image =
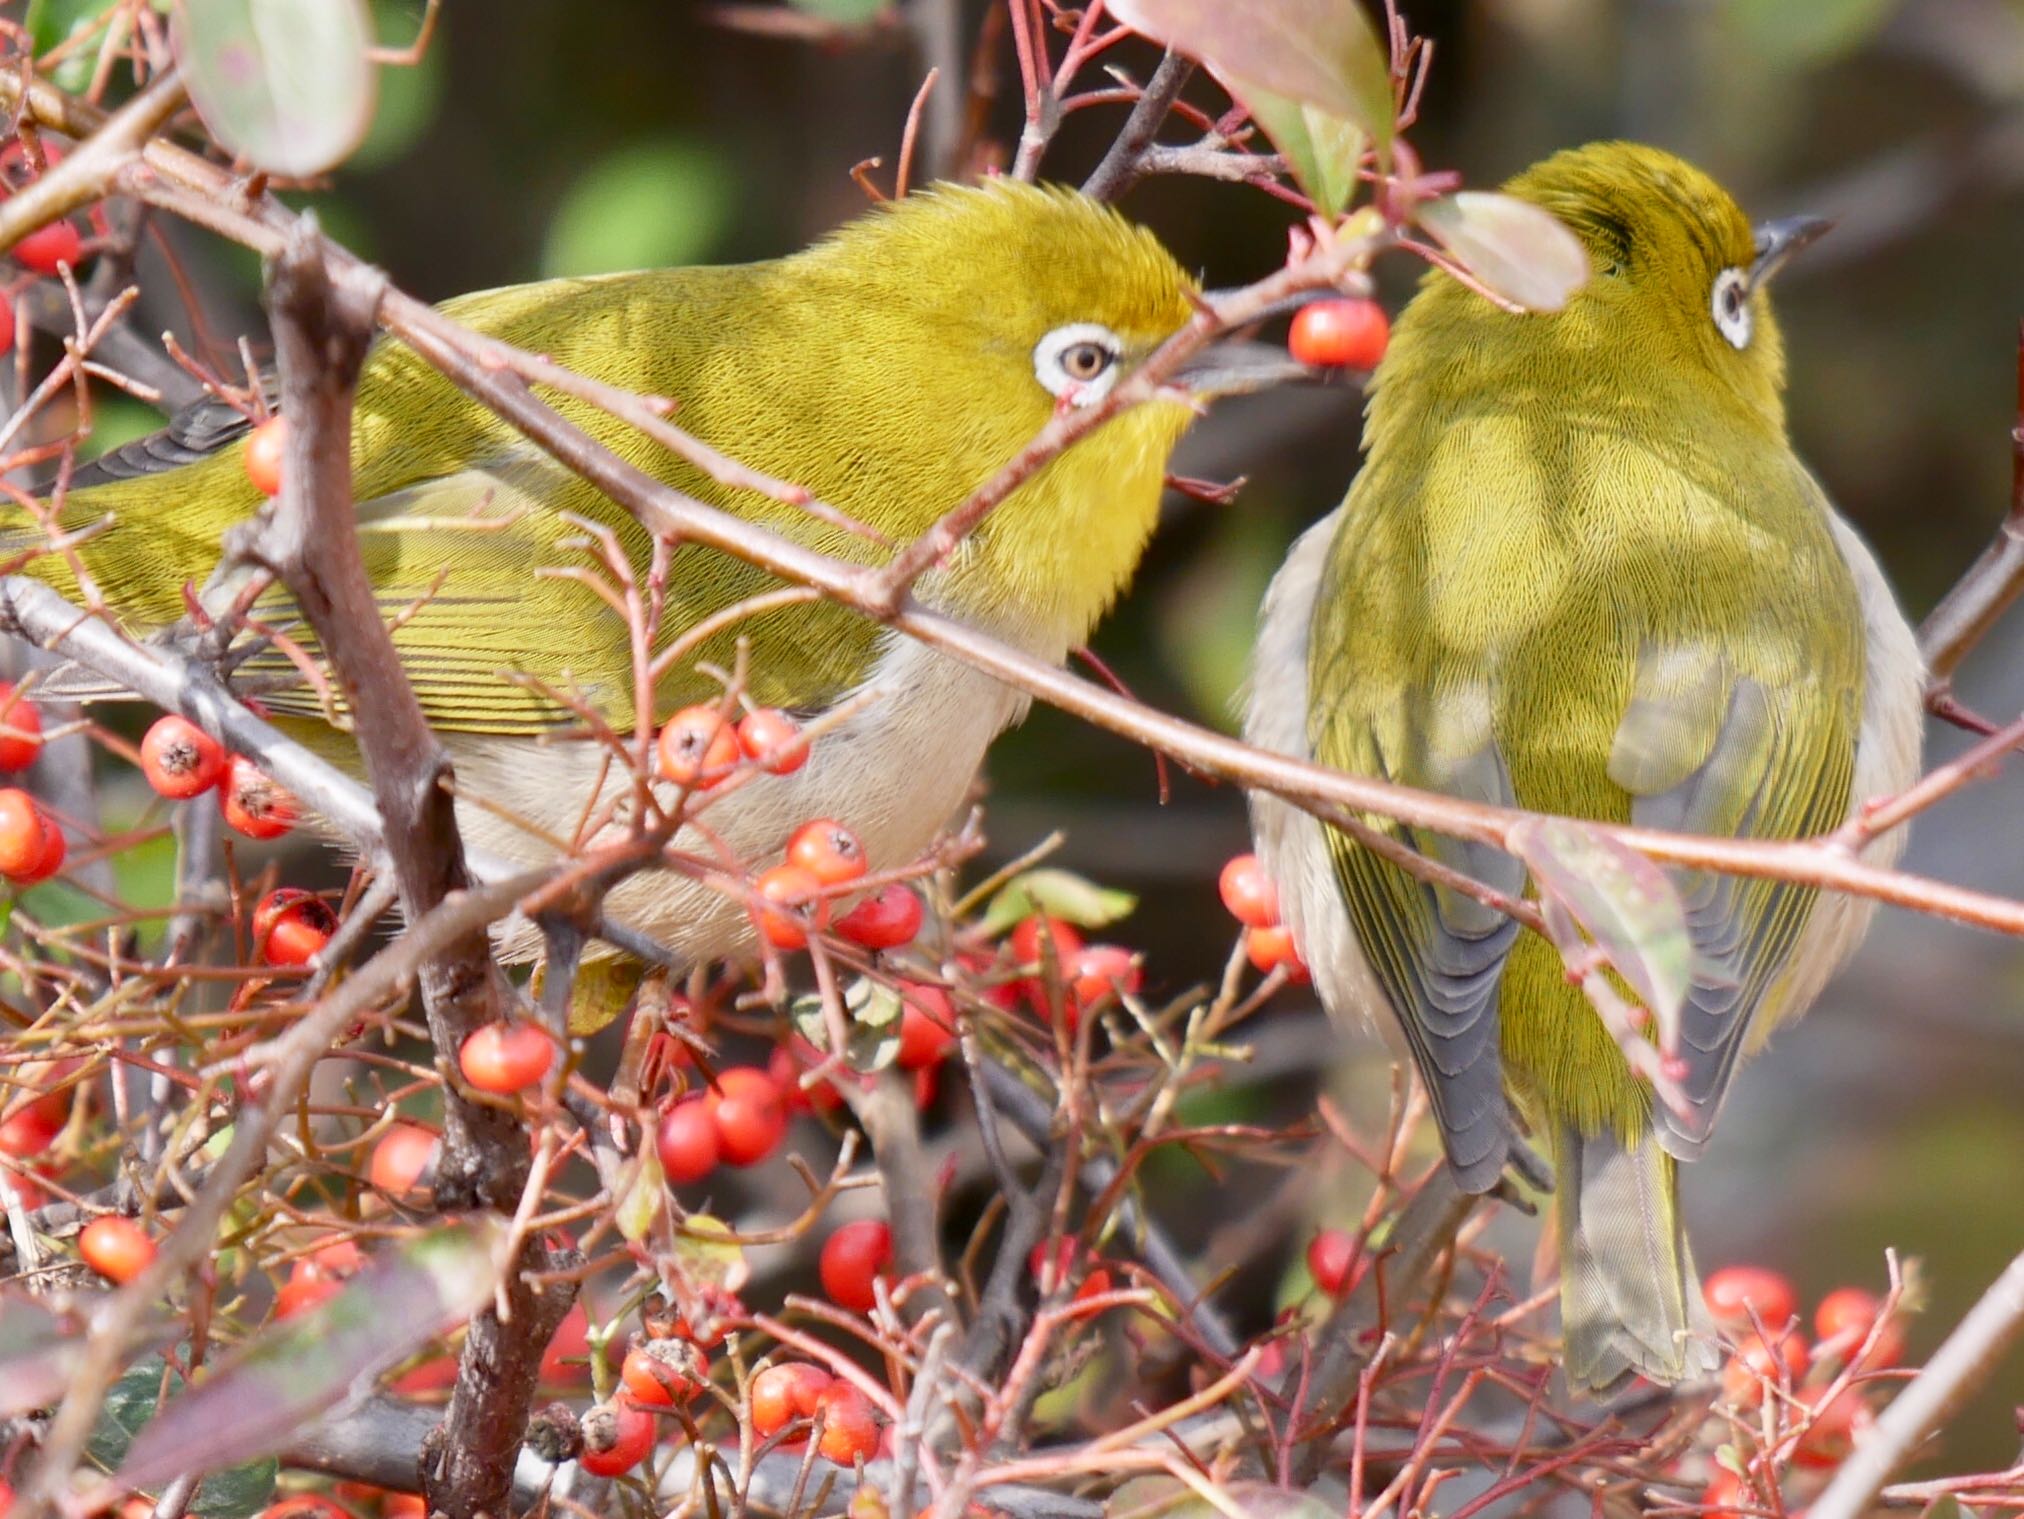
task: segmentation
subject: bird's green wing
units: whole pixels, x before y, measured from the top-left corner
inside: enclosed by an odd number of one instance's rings
[[[1498,1000],[1500,980],[1518,929],[1515,921],[1450,888],[1428,884],[1333,830],[1330,840],[1339,885],[1366,959],[1392,1006],[1429,1094],[1456,1184],[1471,1192],[1487,1191],[1519,1152],[1500,1059]],[[1486,689],[1450,691],[1439,703],[1411,674],[1397,687],[1395,702],[1358,701],[1372,687],[1340,667],[1341,648],[1316,647],[1313,688],[1339,696],[1316,710],[1316,756],[1335,767],[1497,805],[1513,805],[1512,779],[1491,734]],[[1515,896],[1524,883],[1522,865],[1493,848],[1371,817],[1365,820],[1410,850]]]
[[[1632,796],[1630,819],[1640,826],[1704,835],[1791,838],[1831,830],[1848,815],[1862,689],[1831,657],[1804,664],[1788,660],[1744,674],[1720,658],[1654,649],[1640,657],[1631,700],[1615,736],[1608,776]],[[1655,1106],[1655,1119],[1665,1148],[1686,1159],[1701,1153],[1754,1024],[1766,1012],[1765,999],[1785,970],[1814,905],[1815,892],[1784,882],[1675,870],[1697,958],[1681,1029],[1682,1089],[1692,1109],[1688,1116]]]
[[[647,537],[575,476],[529,447],[358,504],[359,537],[367,573],[417,696],[432,724],[446,731],[526,736],[581,723],[578,702],[623,732],[635,726],[635,674],[623,590],[588,534],[560,515],[573,512],[612,527],[623,547],[643,605],[650,601]],[[879,629],[831,603],[798,603],[732,622],[673,664],[654,691],[655,717],[722,692],[722,684],[698,665],[731,671],[746,640],[749,694],[758,702],[803,711],[820,710],[864,679],[877,658]],[[692,545],[673,550],[656,650],[747,598],[779,588],[773,577],[715,551]],[[319,651],[312,630],[294,621],[292,601],[277,588],[255,613],[312,655]],[[322,713],[322,696],[304,683],[262,697],[276,713],[314,717]],[[248,675],[286,675],[291,663],[278,647],[247,663]]]

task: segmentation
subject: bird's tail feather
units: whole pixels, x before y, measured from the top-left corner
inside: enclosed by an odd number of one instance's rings
[[[1568,1379],[1576,1387],[1602,1391],[1633,1372],[1665,1385],[1712,1372],[1718,1360],[1678,1207],[1677,1164],[1649,1135],[1627,1146],[1614,1135],[1583,1135],[1563,1122],[1555,1126],[1553,1143],[1563,1331]]]

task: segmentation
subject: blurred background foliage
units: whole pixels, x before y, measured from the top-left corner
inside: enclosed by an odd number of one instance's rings
[[[1873,541],[1914,617],[1928,609],[1988,537],[2008,498],[2024,222],[2024,4],[2004,0],[1420,0],[1406,15],[1437,47],[1416,144],[1425,161],[1487,186],[1557,148],[1608,135],[1649,139],[1702,162],[1760,216],[1809,211],[1839,217],[1840,228],[1780,281],[1796,439],[1836,499]],[[437,43],[419,68],[383,70],[379,118],[364,148],[312,202],[333,233],[429,298],[551,274],[766,256],[799,246],[864,205],[851,165],[893,151],[922,68],[908,16],[869,0],[737,7],[746,28],[681,0],[449,0]],[[1881,1289],[1886,1246],[1922,1259],[1932,1307],[1913,1335],[1923,1354],[2024,1239],[2024,947],[1923,918],[1885,913],[1859,962],[1741,1083],[1717,1145],[1687,1178],[1688,1210],[1702,1268],[1747,1259],[1789,1270],[1811,1297],[1845,1280]],[[1359,401],[1332,390],[1231,403],[1195,433],[1180,462],[1188,474],[1251,480],[1233,507],[1179,499],[1137,585],[1096,646],[1143,698],[1228,727],[1259,595],[1293,535],[1337,503],[1356,465]],[[992,842],[1001,857],[1065,828],[1063,862],[1143,895],[1123,938],[1146,951],[1155,992],[1217,976],[1233,934],[1214,897],[1215,868],[1246,843],[1241,797],[1182,776],[1161,808],[1149,757],[1043,709],[993,753]],[[1382,1121],[1387,1058],[1375,1038],[1336,1036],[1297,993],[1254,1028],[1260,1061],[1199,1102],[1201,1116],[1286,1114],[1310,1102],[1319,1068],[1368,1124]],[[1279,1229],[1296,1252],[1310,1222],[1355,1211],[1326,1166],[1217,1174],[1178,1156],[1152,1171],[1160,1209],[1215,1254],[1223,1231]],[[1141,185],[1124,203],[1213,284],[1258,278],[1282,256],[1289,210],[1250,188],[1170,179]],[[2024,894],[2024,779],[2015,766],[1922,820],[1909,865],[1985,888]],[[242,255],[186,228],[167,229],[220,336],[260,332],[256,271]],[[1949,1442],[1948,1465],[1985,1467],[2013,1460],[2024,1365],[2013,1365]],[[2024,613],[2015,613],[1963,672],[1964,698],[2001,721],[2024,706]],[[1071,116],[1044,165],[1047,178],[1079,180],[1122,118],[1112,106]],[[1019,96],[1009,43],[996,33],[988,128],[1003,143],[1017,137]],[[420,0],[378,0],[382,41],[412,37]],[[31,18],[47,41],[92,0],[36,0]],[[950,0],[968,59],[985,24],[986,0]],[[166,280],[155,279],[143,331],[181,323]],[[1419,271],[1402,257],[1380,271],[1387,301],[1403,301]],[[1257,1327],[1285,1283],[1234,1287]],[[113,404],[102,442],[151,424],[138,408]],[[1142,79],[1154,55],[1133,45],[1112,56]],[[792,35],[823,14],[847,25],[825,38]],[[1500,1223],[1520,1264],[1532,1225]],[[1199,78],[1188,97],[1220,111],[1222,95]],[[1934,732],[1934,757],[1959,751],[1959,735]]]

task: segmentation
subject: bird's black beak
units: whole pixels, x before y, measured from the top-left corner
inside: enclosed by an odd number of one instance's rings
[[[1301,363],[1290,356],[1285,346],[1235,335],[1220,338],[1184,363],[1172,380],[1174,386],[1201,400],[1265,390],[1289,383],[1318,382],[1328,378],[1329,372]],[[1264,322],[1291,314],[1310,301],[1330,297],[1330,290],[1299,292],[1261,313],[1243,332],[1248,333]],[[1206,296],[1213,301],[1221,292],[1207,291]]]
[[[1791,256],[1826,234],[1834,225],[1833,220],[1811,216],[1797,216],[1774,220],[1759,225],[1755,230],[1756,256],[1749,270],[1749,283],[1752,291],[1767,284]]]

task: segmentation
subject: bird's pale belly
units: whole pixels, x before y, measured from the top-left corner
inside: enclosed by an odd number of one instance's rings
[[[964,802],[990,741],[1023,712],[1025,697],[993,679],[900,636],[861,691],[858,707],[817,739],[805,767],[789,776],[759,775],[706,804],[675,842],[677,851],[756,872],[775,862],[792,830],[811,818],[832,817],[859,833],[875,870],[898,866],[918,857]],[[510,811],[550,836],[569,838],[588,814],[604,768],[600,747],[587,741],[536,745],[523,740],[449,734],[461,792],[486,798],[487,807],[460,801],[458,814],[467,840],[477,851],[525,864],[542,864],[556,856],[536,833],[514,826],[499,814]],[[754,939],[750,916],[739,899],[673,871],[656,870],[631,877],[607,897],[607,913],[690,960],[733,956],[749,949]],[[505,929],[500,949],[508,959],[531,960],[540,948],[532,926],[516,920]],[[604,776],[599,806],[631,788],[616,764]]]

